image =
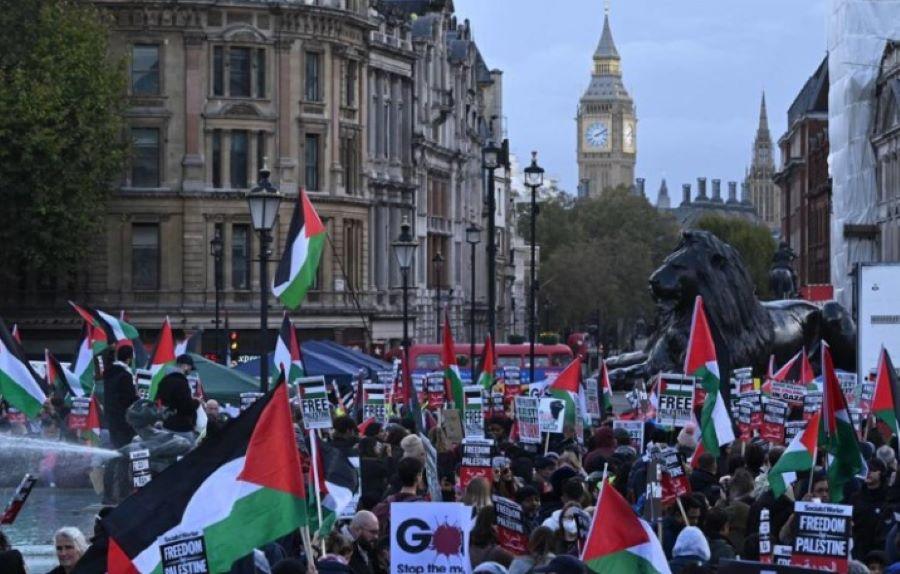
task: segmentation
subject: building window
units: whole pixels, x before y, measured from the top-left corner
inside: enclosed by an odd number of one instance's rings
[[[213,50],[213,95],[218,96],[224,96],[224,48],[221,46],[215,46]]]
[[[320,79],[321,71],[321,54],[314,52],[305,52],[305,99],[308,101],[321,101]]]
[[[250,48],[239,48],[233,47],[229,49],[229,96],[234,97],[251,97],[251,73]]]
[[[266,98],[266,50],[261,48],[255,50],[256,58],[255,66],[256,80],[256,98]]]
[[[159,46],[139,44],[132,47],[132,57],[131,86],[133,95],[158,95],[160,91],[160,69]]]
[[[212,180],[213,188],[220,189],[223,187],[222,182],[222,136],[221,130],[214,130],[212,137]]]
[[[230,165],[230,171],[231,187],[234,189],[241,189],[248,188],[248,132],[244,130],[233,130],[231,134]]]
[[[267,157],[266,142],[266,133],[262,131],[257,132],[256,161],[257,170],[261,170],[265,166]]]
[[[355,138],[342,138],[341,143],[341,161],[344,172],[345,189],[347,194],[354,194],[357,189],[357,161],[356,142]]]
[[[158,128],[132,128],[133,156],[132,164],[131,183],[132,187],[156,188],[160,186],[160,137]]]
[[[232,228],[231,255],[232,273],[232,288],[238,290],[246,290],[250,289],[251,264],[250,249],[251,245],[250,226],[243,224],[234,224]]]
[[[320,175],[319,164],[320,152],[319,148],[320,142],[320,136],[317,134],[307,134],[305,137],[305,146],[304,150],[305,158],[305,185],[307,190],[316,191],[320,190]]]
[[[355,106],[357,69],[357,62],[349,59],[346,64],[345,87],[345,105],[350,107]]]
[[[136,290],[155,290],[159,288],[159,224],[133,224],[132,229],[132,287]]]

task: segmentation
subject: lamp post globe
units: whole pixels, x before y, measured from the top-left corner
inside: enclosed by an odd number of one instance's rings
[[[401,227],[401,232],[398,238],[391,245],[396,259],[401,272],[402,284],[403,331],[403,339],[401,343],[404,353],[404,357],[410,345],[410,341],[408,331],[408,274],[413,262],[418,243],[413,236],[411,232],[411,228],[406,217],[404,217]]]
[[[476,380],[475,365],[475,309],[476,287],[476,246],[481,242],[481,228],[473,224],[466,228],[466,241],[470,246],[471,267],[470,304],[470,365],[472,380]]]

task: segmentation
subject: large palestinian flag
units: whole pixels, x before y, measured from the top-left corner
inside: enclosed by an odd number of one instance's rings
[[[311,473],[308,514],[311,532],[317,532],[323,540],[333,530],[336,519],[352,500],[359,487],[359,474],[357,468],[341,450],[321,441],[315,433],[311,433],[315,446],[316,471]],[[312,490],[316,474],[318,479],[318,491],[322,506],[322,519],[320,524],[318,515],[316,494]]]
[[[149,392],[149,396],[150,400],[155,400],[159,384],[168,372],[168,368],[175,365],[176,358],[175,351],[175,343],[170,323],[167,316],[162,326],[156,345],[150,358],[149,365],[151,373],[151,382]]]
[[[236,419],[227,424],[220,435],[208,438],[178,462],[168,468],[123,502],[102,521],[108,534],[108,572],[116,574],[162,574],[161,546],[168,540],[184,535],[202,536],[210,573],[228,572],[236,560],[251,553],[254,549],[288,534],[307,524],[305,487],[294,437],[286,384],[280,383],[274,390],[254,403]]]
[[[449,315],[445,310],[444,319],[442,349],[442,365],[444,369],[444,385],[447,396],[453,400],[454,407],[461,410],[464,408],[464,397],[463,384],[461,378],[454,348],[455,347],[450,324]]]
[[[90,325],[86,323],[84,329],[84,334],[75,353],[75,357],[72,370],[75,376],[77,377],[85,395],[90,395],[93,391],[95,380],[95,366],[90,333],[91,329]]]
[[[478,379],[477,384],[484,388],[486,391],[490,392],[495,384],[495,355],[494,348],[490,334],[488,334],[484,347],[482,355],[482,367]],[[473,376],[475,366],[471,365]]]
[[[605,418],[609,414],[614,414],[613,404],[612,400],[613,396],[611,385],[609,378],[608,368],[605,360],[601,360],[601,369],[598,378],[600,407],[601,419]]]
[[[287,313],[285,312],[273,355],[273,379],[277,379],[281,371],[284,370],[288,384],[292,384],[298,379],[305,376],[305,370],[303,364],[301,348],[298,341],[294,327]]]
[[[768,482],[776,499],[786,492],[788,488],[797,478],[797,473],[805,471],[811,471],[816,457],[820,413],[816,412],[809,420],[804,430],[793,439],[777,462],[768,473]]]
[[[823,394],[821,411],[822,415],[819,430],[818,446],[830,454],[827,472],[831,501],[837,503],[842,501],[844,485],[863,470],[863,461],[860,453],[856,435],[849,413],[849,409],[835,372],[829,346],[823,341],[821,345],[822,353]]]
[[[900,422],[900,387],[898,387],[898,378],[890,357],[886,349],[882,346],[877,372],[875,389],[871,409],[873,414],[887,425],[893,434],[898,434],[898,422]]]
[[[4,322],[0,318],[0,395],[13,407],[21,411],[30,418],[36,417],[40,412],[43,404],[47,399],[46,390],[43,386],[41,378],[32,369],[20,344],[16,341],[8,330]]]
[[[815,376],[807,354],[805,349],[801,349],[788,363],[772,375],[772,379],[778,381],[789,381],[808,386],[814,384]]]
[[[734,441],[734,434],[728,411],[720,391],[720,376],[715,347],[701,296],[696,296],[689,342],[685,358],[684,375],[697,377],[706,393],[706,397],[701,412],[699,424],[701,436],[693,459],[694,463],[702,452],[709,452],[716,456],[720,455],[720,447]]]
[[[315,282],[316,274],[326,238],[326,230],[309,198],[301,188],[290,225],[285,250],[276,270],[273,287],[273,291],[285,307],[294,310],[301,304],[308,290]]]
[[[133,341],[139,338],[138,330],[132,325],[124,320],[99,310],[83,305],[78,305],[70,301],[69,303],[73,308],[81,317],[95,328],[102,329],[105,333],[108,342],[113,342],[118,343],[124,341]]]
[[[625,499],[610,485],[606,484],[601,487],[599,499],[581,559],[590,571],[599,574],[670,574],[670,569],[660,542],[650,526],[636,515]]]
[[[72,397],[85,397],[85,393],[77,376],[61,364],[55,356],[45,349],[45,380],[48,387],[54,395],[64,399]]]
[[[565,406],[564,424],[574,426],[576,421],[576,402],[580,403],[581,399],[581,370],[582,362],[580,356],[576,356],[556,378],[548,388],[550,395],[563,401]]]

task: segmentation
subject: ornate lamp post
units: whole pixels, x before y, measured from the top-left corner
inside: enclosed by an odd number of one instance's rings
[[[433,271],[436,290],[435,316],[436,318],[436,342],[441,343],[441,322],[442,284],[442,275],[444,259],[441,252],[437,252],[432,259]]]
[[[214,320],[216,333],[215,336],[215,350],[217,359],[220,363],[224,361],[224,353],[221,339],[220,320],[220,299],[222,287],[222,274],[223,244],[220,227],[216,226],[213,239],[210,242],[210,253],[214,260],[214,277],[215,299],[215,316]]]
[[[473,382],[475,379],[475,317],[476,273],[476,246],[481,242],[481,228],[473,224],[466,229],[466,242],[470,245],[471,269],[471,283],[470,324],[470,366]]]
[[[482,150],[482,166],[487,178],[487,192],[488,222],[487,232],[488,280],[488,327],[492,342],[495,338],[496,326],[496,232],[495,227],[496,221],[496,200],[494,172],[499,165],[499,157],[502,150],[489,140]]]
[[[410,343],[408,332],[408,274],[414,259],[415,252],[418,244],[412,235],[410,225],[404,216],[400,236],[392,244],[392,248],[401,271],[402,281],[403,332],[403,339],[401,343],[404,353],[409,349]]]
[[[536,190],[543,185],[544,169],[537,164],[537,152],[533,151],[531,165],[525,169],[525,185],[531,189],[531,204],[530,237],[531,241],[530,252],[531,280],[529,291],[529,323],[530,363],[529,368],[530,382],[534,382],[535,342],[536,334],[535,330],[536,308],[536,292],[538,288],[536,280],[536,218],[538,214],[538,208],[536,202]]]
[[[253,227],[259,234],[260,240],[260,358],[260,390],[267,393],[269,384],[268,343],[268,293],[269,289],[268,264],[271,253],[270,248],[272,237],[271,233],[282,197],[277,188],[269,181],[270,173],[269,169],[265,166],[259,171],[259,179],[257,185],[246,195]]]

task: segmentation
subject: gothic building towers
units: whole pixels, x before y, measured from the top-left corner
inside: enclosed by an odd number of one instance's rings
[[[633,185],[637,146],[636,132],[637,126],[634,104],[622,81],[621,60],[612,36],[607,9],[601,38],[593,57],[593,69],[589,86],[579,101],[577,116],[577,151],[579,170],[579,195],[597,197],[607,189],[622,185],[629,186]]]
[[[773,179],[776,170],[774,162],[772,138],[769,131],[765,98],[763,93],[760,110],[759,123],[754,143],[751,165],[745,179],[750,201],[755,208],[761,220],[773,231],[779,231],[781,224],[781,205],[778,192]]]

